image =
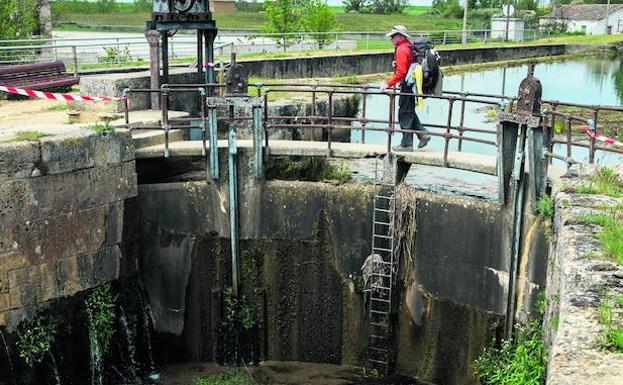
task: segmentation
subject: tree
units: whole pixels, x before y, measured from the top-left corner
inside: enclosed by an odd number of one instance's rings
[[[302,20],[302,24],[305,30],[306,31],[314,33],[312,37],[317,43],[320,50],[333,40],[334,34],[328,33],[317,33],[320,32],[328,32],[335,31],[338,26],[331,8],[327,4],[325,0],[306,0],[304,6],[304,12],[305,16]]]
[[[278,44],[282,45],[285,52],[286,48],[301,38],[291,34],[294,32],[298,32],[302,30],[302,5],[300,0],[275,0],[264,2],[264,8],[268,21],[263,27],[263,31],[267,33],[273,33],[282,34],[277,38]]]
[[[0,23],[0,39],[24,39],[29,37],[35,32],[38,27],[38,0],[0,0],[0,19],[4,21]]]
[[[365,0],[343,0],[343,3],[345,7],[345,11],[347,12],[352,11],[358,12],[362,11],[363,8],[366,2]]]
[[[408,0],[369,0],[366,4],[362,9],[362,12],[376,14],[389,14],[402,13],[404,8],[408,4]]]
[[[433,12],[444,17],[449,18],[459,18],[463,16],[464,9],[461,5],[458,0],[433,0],[432,6]]]

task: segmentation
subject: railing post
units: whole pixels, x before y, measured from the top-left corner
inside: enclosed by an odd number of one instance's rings
[[[74,76],[77,77],[78,77],[79,71],[78,66],[78,62],[77,49],[75,45],[73,45],[72,47],[72,51],[74,70]]]
[[[169,131],[168,108],[168,90],[166,89],[167,85],[166,84],[161,87],[161,108],[162,114],[161,125],[164,131],[165,147],[164,154],[164,158],[169,158]]]
[[[219,166],[218,143],[218,135],[217,108],[213,103],[207,106],[208,111],[207,116],[209,133],[210,147],[210,173],[213,180],[217,180],[220,178],[219,173]]]
[[[443,167],[448,167],[448,162],[449,144],[451,137],[451,129],[453,112],[453,108],[455,100],[453,97],[447,100],[449,103],[446,128],[444,137],[445,141],[444,148]]]
[[[129,120],[129,107],[130,109],[129,102],[129,96],[130,90],[129,88],[125,88],[122,93],[122,95],[124,106],[124,115],[126,127],[126,129],[131,130],[131,128]]]
[[[269,125],[268,122],[269,118],[268,101],[268,93],[271,91],[267,88],[265,88],[264,91],[264,95],[263,99],[264,105],[264,114],[263,125],[264,135],[265,147],[266,155],[268,155],[270,150],[269,149],[269,136],[268,129]]]
[[[311,112],[312,118],[310,122],[312,126],[313,125],[317,122],[316,121],[314,117],[316,116],[316,105],[317,101],[316,99],[317,95],[316,90],[316,84],[312,84],[312,95]],[[311,128],[311,141],[314,141],[316,136],[317,129],[315,128]],[[320,140],[322,140],[322,134],[321,136]],[[322,129],[321,132],[322,133]]]
[[[237,168],[237,142],[235,129],[230,126],[228,133],[228,159],[229,191],[229,211],[231,251],[232,275],[232,286],[234,297],[238,298],[239,292],[239,283],[240,279],[239,270],[239,250],[238,227],[238,191]],[[230,119],[232,114],[230,112]]]
[[[447,31],[444,31],[443,34],[443,45],[446,45],[447,39]]]
[[[328,146],[328,156],[331,157],[332,155],[332,136],[333,114],[333,91],[329,89],[328,94],[328,108],[327,106],[328,120],[327,126],[328,132],[328,140],[327,138]]]
[[[253,104],[253,135],[254,157],[254,170],[256,179],[261,180],[264,176],[263,148],[262,133],[262,115],[261,106],[258,104]]]
[[[594,137],[590,137],[589,142],[589,163],[592,164],[594,163],[595,153],[595,141]],[[593,112],[592,127],[589,127],[594,134],[598,133],[597,132],[597,128],[598,118],[599,109],[598,108],[594,108]]]
[[[362,96],[362,112],[361,133],[361,143],[365,145],[365,138],[367,123],[367,96],[368,86],[364,86],[363,89],[364,92]]]
[[[387,132],[388,136],[387,141],[387,153],[391,155],[392,149],[392,138],[394,129],[395,109],[395,92],[391,91],[389,95],[389,115]]]
[[[202,155],[204,158],[207,154],[206,136],[207,130],[207,123],[208,125],[206,114],[206,92],[205,88],[201,87],[198,89],[200,97],[201,127],[202,149]]]
[[[465,100],[466,96],[463,92],[460,95],[462,99],[461,102],[461,111],[459,129],[459,136],[458,151],[461,152],[462,150],[463,139],[464,131],[465,131],[464,124],[465,112],[466,104]]]

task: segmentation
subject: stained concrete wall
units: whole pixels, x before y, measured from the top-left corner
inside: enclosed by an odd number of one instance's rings
[[[46,301],[68,296],[118,278],[122,256],[120,247],[124,220],[124,201],[137,194],[133,144],[129,133],[99,134],[92,132],[79,133],[42,138],[38,141],[0,143],[0,324],[11,330],[27,313],[28,308],[35,300]]]
[[[360,268],[370,252],[373,187],[368,185],[270,181],[258,182],[243,176],[240,187],[240,225],[242,259],[255,254],[253,268],[241,279],[266,293],[266,358],[278,360],[302,360],[361,365],[365,363],[368,330],[363,296],[352,278],[360,276]],[[405,275],[405,288],[399,314],[397,345],[397,368],[399,372],[442,384],[475,383],[470,364],[482,351],[484,345],[500,333],[505,309],[508,255],[507,212],[500,206],[475,199],[414,191],[412,198],[416,213],[416,238],[411,251],[415,261]],[[214,314],[219,306],[211,294],[228,285],[229,275],[228,211],[227,185],[208,182],[141,184],[137,201],[141,228],[141,276],[155,315],[155,327],[162,335],[161,346],[176,346],[177,357],[160,357],[164,360],[214,359],[217,349]],[[242,175],[249,176],[251,163],[242,151],[239,163]]]

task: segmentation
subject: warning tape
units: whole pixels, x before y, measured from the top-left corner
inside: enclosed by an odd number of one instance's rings
[[[618,141],[612,138],[601,135],[599,135],[588,127],[584,127],[584,132],[591,138],[598,141],[603,142],[610,145],[614,145],[616,146],[623,147],[623,142]]]
[[[39,98],[51,100],[66,101],[101,101],[105,102],[122,100],[125,98],[111,97],[95,97],[72,94],[55,93],[39,91],[30,89],[24,89],[12,87],[2,86],[0,84],[0,91],[2,91],[13,94]]]

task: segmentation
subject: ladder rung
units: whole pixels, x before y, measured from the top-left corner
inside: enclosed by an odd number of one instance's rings
[[[375,221],[374,224],[389,226],[393,223],[391,222],[387,222]]]
[[[390,249],[383,248],[377,247],[373,247],[374,250],[388,252],[390,252],[391,254],[392,250]]]
[[[387,315],[388,313],[384,311],[374,310],[370,310],[370,313],[375,314],[380,314]]]
[[[383,235],[373,234],[374,237],[386,239],[392,239],[395,237],[391,237],[388,235]]]
[[[385,290],[391,290],[391,288],[389,287],[385,287],[381,286],[379,287],[375,287],[371,290],[376,290],[380,289]]]
[[[375,195],[374,197],[378,199],[395,200],[395,197],[393,195],[391,196]]]
[[[389,325],[385,323],[380,323],[370,322],[370,325],[373,326],[378,327],[389,328]]]
[[[388,278],[392,276],[389,274],[378,273],[372,272],[371,275],[377,277],[384,277]]]
[[[388,349],[386,348],[380,348],[371,346],[367,348],[370,350],[374,350],[381,353],[385,354],[389,354],[390,353]]]
[[[386,303],[390,303],[391,301],[389,300],[377,298],[372,297],[371,300],[374,301]]]
[[[379,364],[386,365],[389,364],[385,361],[374,359],[368,359],[368,361],[374,363]]]
[[[390,210],[378,208],[374,208],[375,212],[376,211],[382,212],[389,213],[393,212],[393,210]]]
[[[384,339],[388,339],[388,337],[386,336],[384,336],[372,334],[370,336],[371,338]]]

